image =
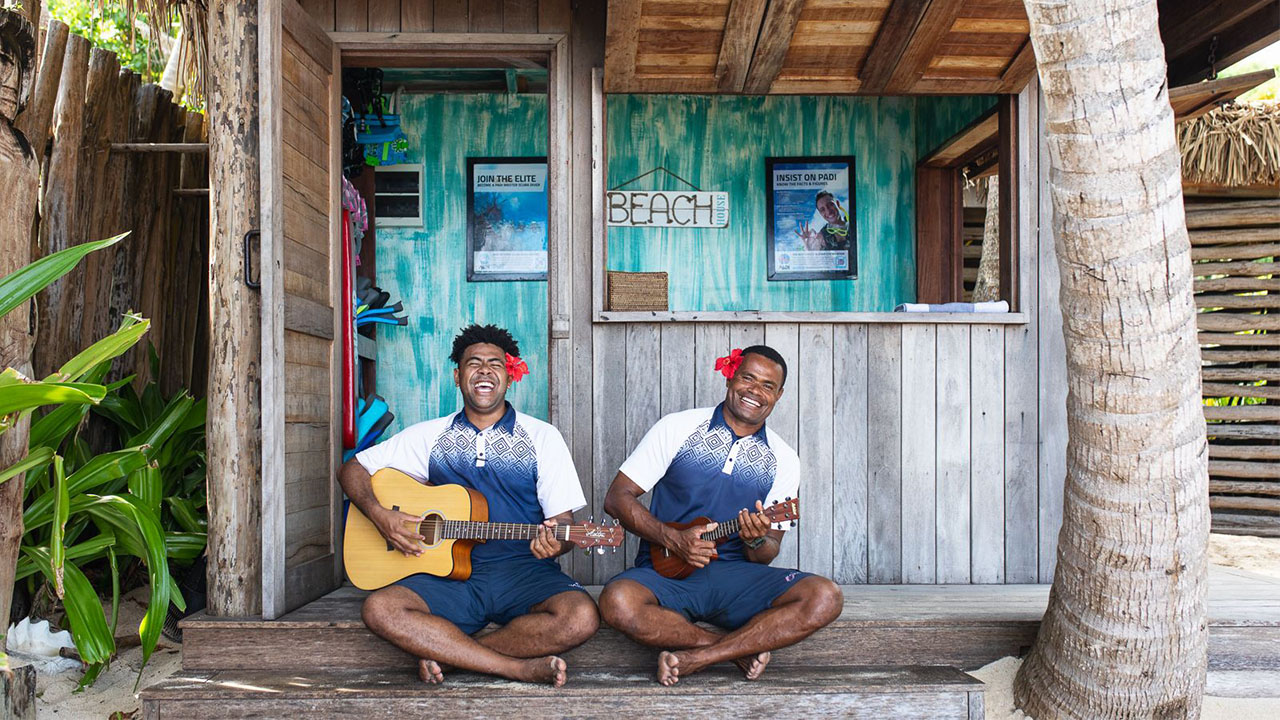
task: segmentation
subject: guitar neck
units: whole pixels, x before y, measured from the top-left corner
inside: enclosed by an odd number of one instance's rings
[[[732,519],[718,523],[716,529],[708,533],[702,535],[703,539],[713,541],[725,538],[739,531],[740,525],[738,518],[736,517]]]
[[[444,520],[442,534],[443,539],[513,540],[530,540],[537,536],[539,528],[544,526],[537,524],[507,523]],[[562,524],[551,529],[557,539],[568,541],[571,531],[584,529]]]

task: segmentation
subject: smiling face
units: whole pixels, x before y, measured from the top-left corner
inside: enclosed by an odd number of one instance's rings
[[[827,223],[834,224],[843,224],[843,219],[833,197],[829,195],[824,195],[816,201],[817,210]]]
[[[740,436],[754,432],[765,422],[783,391],[783,370],[778,364],[759,354],[750,353],[743,356],[741,364],[732,378],[727,380],[727,391],[724,406],[727,421]]]
[[[506,367],[506,356],[501,347],[487,343],[478,343],[465,348],[458,366],[454,371],[454,379],[463,396],[465,406],[472,411],[483,415],[504,409],[506,391],[509,385],[509,379]]]

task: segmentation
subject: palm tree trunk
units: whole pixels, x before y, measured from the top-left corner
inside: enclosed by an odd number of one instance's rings
[[[979,267],[973,295],[973,302],[998,301],[1000,292],[999,265],[999,203],[998,176],[991,176],[984,181],[984,202],[986,209]]]
[[[1025,0],[1045,99],[1055,236],[1061,274],[1061,306],[1067,354],[1068,450],[1064,508],[1056,574],[1039,637],[1016,678],[1016,704],[1035,718],[1178,718],[1199,716],[1206,671],[1207,451],[1201,397],[1189,244],[1183,214],[1179,165],[1155,0]]]

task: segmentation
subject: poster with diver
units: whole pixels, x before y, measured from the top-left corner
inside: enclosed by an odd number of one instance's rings
[[[766,159],[767,189],[767,248],[769,281],[836,279],[852,279],[857,277],[857,253],[855,203],[855,161],[853,156]]]
[[[467,229],[467,280],[473,282],[496,281],[543,281],[547,280],[548,214],[547,165],[545,157],[535,158],[468,158]]]

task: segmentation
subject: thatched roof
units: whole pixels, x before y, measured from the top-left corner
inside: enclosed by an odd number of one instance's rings
[[[1280,103],[1230,103],[1196,118],[1180,122],[1177,126],[1177,139],[1181,150],[1183,182],[1193,184],[1238,187],[1280,184]]]

